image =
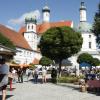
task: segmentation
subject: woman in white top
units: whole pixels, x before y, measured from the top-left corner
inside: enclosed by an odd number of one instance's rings
[[[46,83],[46,76],[47,72],[45,68],[42,68],[42,82],[45,83]]]
[[[13,67],[11,72],[13,76],[13,82],[16,83],[16,72],[17,72]]]

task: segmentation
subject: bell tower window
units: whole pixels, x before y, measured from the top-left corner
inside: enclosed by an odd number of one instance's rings
[[[89,38],[91,38],[91,35],[89,35]]]
[[[89,47],[91,50],[91,42],[89,42]]]

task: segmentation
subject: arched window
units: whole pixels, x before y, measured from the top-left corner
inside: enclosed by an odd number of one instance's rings
[[[33,26],[32,24],[32,28],[33,30]]]

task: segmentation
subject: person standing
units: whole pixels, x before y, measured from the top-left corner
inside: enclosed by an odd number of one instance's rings
[[[27,81],[29,81],[29,77],[31,76],[31,71],[28,67],[26,70],[26,73]]]
[[[19,83],[23,83],[23,69],[22,68],[18,68],[17,75],[18,73],[18,81]]]
[[[4,62],[6,61],[5,58],[0,58],[0,87],[2,91],[2,100],[6,100],[6,89],[8,82],[8,78],[9,70],[9,66]]]
[[[13,82],[16,83],[16,72],[17,72],[13,67],[11,72],[13,76]]]
[[[57,83],[57,70],[54,68],[52,68],[51,75],[51,79],[52,83]]]
[[[46,75],[47,73],[46,68],[42,68],[42,83],[46,83]]]
[[[34,71],[34,81],[37,85],[38,80],[38,76],[39,72],[37,67]]]

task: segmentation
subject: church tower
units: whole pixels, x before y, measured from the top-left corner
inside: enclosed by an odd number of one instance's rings
[[[46,7],[43,7],[42,11],[43,15],[43,22],[50,22],[50,10],[48,6],[44,6]]]
[[[86,22],[87,20],[86,12],[86,8],[83,1],[82,3],[81,1],[80,10],[79,8],[80,14],[80,22]]]
[[[26,33],[25,31],[24,36],[26,40],[30,46],[33,50],[37,50],[37,37],[36,30],[37,20],[34,18],[25,18],[26,29]]]
[[[86,13],[87,10],[85,5],[84,2],[81,2],[80,9],[79,8],[80,17],[79,30],[81,32],[83,39],[82,49],[80,50],[88,52],[92,51],[90,52],[96,51],[96,38],[94,34],[95,33],[92,33],[91,29],[92,31],[92,25],[91,24],[87,22],[87,15],[86,17],[87,13],[86,15],[87,11]]]

